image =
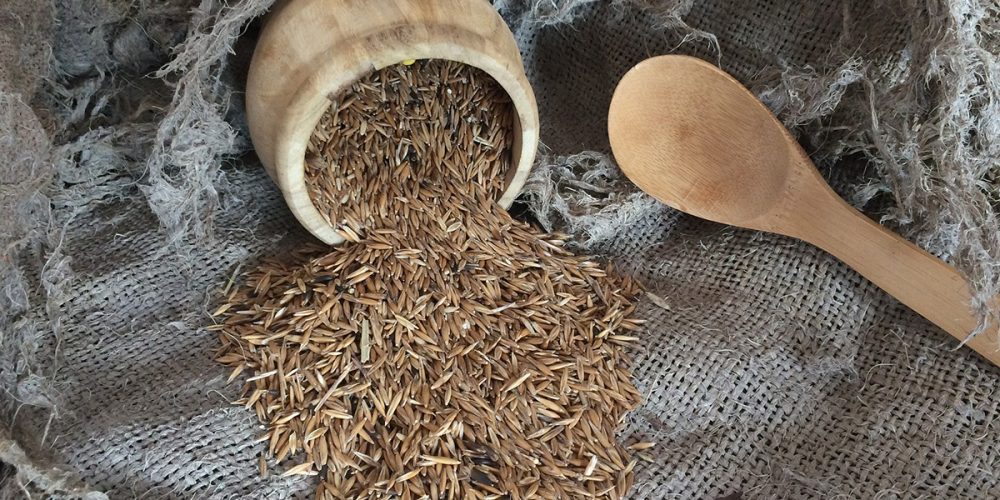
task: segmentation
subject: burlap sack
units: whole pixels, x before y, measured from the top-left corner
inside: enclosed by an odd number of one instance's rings
[[[711,224],[664,208],[625,181],[609,156],[604,120],[612,90],[624,71],[648,56],[673,52],[691,53],[717,63],[749,85],[794,130],[844,197],[961,267],[984,297],[998,292],[996,202],[1000,132],[997,6],[988,0],[886,1],[699,0],[621,1],[495,1],[519,40],[540,107],[544,148],[523,200],[543,227],[573,232],[579,250],[601,254],[649,287],[639,310],[648,323],[635,357],[635,378],[647,401],[627,421],[620,439],[657,442],[638,468],[633,498],[714,498],[741,493],[748,498],[1000,497],[997,382],[1000,372],[825,253],[794,240]],[[230,404],[239,388],[211,358],[217,339],[202,329],[218,288],[263,256],[278,255],[308,240],[247,148],[239,104],[240,71],[255,30],[245,25],[268,7],[269,0],[238,3],[128,2],[55,2],[55,32],[45,11],[0,6],[2,60],[49,61],[49,73],[0,77],[0,151],[2,331],[0,450],[7,496],[115,498],[285,498],[310,494],[312,479],[261,478],[256,471],[262,429],[251,412]],[[41,12],[41,21],[26,22],[26,12]]]

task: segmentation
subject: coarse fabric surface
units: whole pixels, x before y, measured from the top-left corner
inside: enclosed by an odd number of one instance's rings
[[[542,117],[542,150],[520,204],[544,228],[572,233],[576,251],[603,256],[648,288],[638,311],[648,322],[633,356],[636,384],[647,400],[626,420],[620,440],[657,442],[637,468],[632,498],[958,498],[1000,497],[999,371],[833,258],[801,241],[709,223],[665,208],[631,186],[612,161],[606,135],[606,112],[615,84],[630,67],[651,55],[689,53],[719,65],[750,87],[797,136],[836,190],[866,213],[955,265],[970,279],[984,318],[1000,288],[1000,9],[993,0],[495,0],[519,42]],[[312,240],[297,224],[254,156],[247,136],[241,91],[255,35],[272,0],[30,0],[0,5],[0,493],[12,498],[290,498],[310,495],[316,478],[259,477],[262,430],[251,411],[229,404],[238,397],[240,383],[225,384],[227,370],[212,359],[218,340],[204,329],[220,288],[266,257],[280,256]]]

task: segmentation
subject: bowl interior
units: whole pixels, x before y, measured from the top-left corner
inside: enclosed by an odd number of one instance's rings
[[[298,93],[292,104],[299,112],[290,114],[301,118],[285,124],[276,159],[279,184],[294,215],[310,232],[328,244],[340,244],[345,240],[326,220],[313,203],[305,178],[306,147],[322,117],[329,107],[331,99],[371,72],[408,61],[422,59],[445,59],[473,66],[493,78],[510,97],[513,115],[511,162],[504,176],[505,189],[498,202],[504,209],[509,207],[524,185],[536,152],[538,140],[538,124],[537,109],[533,94],[523,74],[514,74],[504,65],[483,55],[471,54],[467,47],[429,45],[415,55],[410,49],[382,54],[381,60],[364,66],[344,67],[333,61],[318,65],[317,72]]]

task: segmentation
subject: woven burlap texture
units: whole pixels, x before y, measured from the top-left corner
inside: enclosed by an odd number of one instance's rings
[[[637,468],[633,498],[715,498],[741,492],[746,498],[984,498],[1000,496],[997,382],[1000,372],[831,257],[798,241],[709,223],[664,208],[623,179],[610,155],[605,129],[607,107],[616,82],[632,65],[652,55],[687,52],[722,66],[755,91],[798,136],[832,184],[851,202],[963,269],[982,299],[1000,291],[996,195],[1000,152],[1000,77],[997,8],[990,0],[868,1],[717,0],[499,0],[494,2],[517,36],[542,115],[542,152],[522,200],[545,228],[572,232],[576,249],[601,255],[648,286],[639,313],[649,321],[634,355],[636,383],[647,398],[624,425],[621,440],[657,442]],[[256,473],[262,429],[251,412],[230,404],[239,391],[211,356],[218,341],[203,329],[219,287],[265,256],[280,255],[308,241],[249,149],[239,93],[258,18],[272,1],[41,0],[0,6],[0,329],[0,458],[6,496],[114,498],[286,498],[310,494],[314,478],[262,478]]]

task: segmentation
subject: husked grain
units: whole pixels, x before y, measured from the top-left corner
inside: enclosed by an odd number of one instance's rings
[[[631,484],[635,462],[630,453],[649,449],[652,443],[637,443],[626,449],[614,437],[625,414],[637,405],[641,396],[632,383],[625,346],[635,341],[642,322],[632,318],[638,285],[588,259],[563,250],[564,236],[540,233],[515,219],[495,203],[507,184],[515,119],[508,97],[490,77],[463,64],[434,60],[390,67],[372,73],[332,100],[308,146],[305,176],[315,205],[349,242],[335,248],[307,248],[265,262],[230,289],[214,315],[222,346],[217,356],[246,384],[240,404],[253,409],[268,429],[261,446],[283,467],[283,476],[318,475],[316,498],[622,498]],[[267,463],[262,456],[259,470],[266,475]]]

